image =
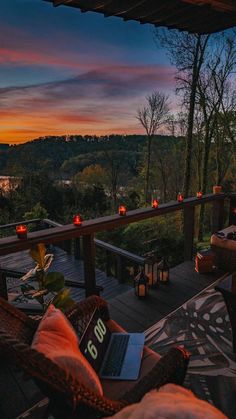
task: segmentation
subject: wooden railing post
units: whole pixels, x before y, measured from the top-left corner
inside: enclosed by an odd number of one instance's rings
[[[76,238],[75,238],[73,242],[74,247],[73,252],[75,259],[81,259],[81,244],[80,237]]]
[[[123,260],[122,256],[117,254],[116,257],[116,277],[120,283],[124,282],[124,273]]]
[[[229,225],[236,225],[236,194],[231,194],[230,198],[230,202],[229,217]]]
[[[86,297],[90,296],[91,295],[96,294],[96,285],[95,264],[95,249],[94,236],[95,235],[92,234],[88,235],[84,235],[83,238],[83,242],[84,264],[84,279],[85,283]]]
[[[221,199],[214,201],[212,205],[212,225],[211,229],[212,233],[215,233],[217,231],[222,229],[223,228],[224,212],[224,199]]]
[[[106,251],[106,275],[108,276],[112,276],[112,269],[111,271],[112,263],[112,257],[111,253],[107,250]]]
[[[194,230],[195,212],[195,208],[194,206],[184,207],[184,259],[185,261],[190,260],[192,260],[193,256],[194,235]]]

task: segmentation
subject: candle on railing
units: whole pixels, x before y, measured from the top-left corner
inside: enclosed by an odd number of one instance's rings
[[[201,191],[197,192],[196,196],[198,197],[196,198],[202,198],[203,195]]]
[[[157,199],[153,199],[152,202],[152,208],[158,208],[159,204],[158,200]]]
[[[119,215],[121,216],[125,216],[126,214],[126,207],[124,205],[120,205],[119,208]]]
[[[214,194],[218,194],[222,192],[222,187],[218,185],[214,185],[216,186],[213,186],[213,192]]]
[[[182,194],[182,193],[179,192],[177,197],[177,201],[179,202],[183,202],[184,198]]]
[[[74,226],[79,227],[77,226],[81,226],[82,222],[82,219],[80,215],[78,214],[76,214],[75,216],[74,214],[73,221]]]
[[[20,224],[22,225],[17,225],[16,228],[16,233],[18,238],[21,239],[26,239],[27,237],[27,233],[28,231],[26,225]]]

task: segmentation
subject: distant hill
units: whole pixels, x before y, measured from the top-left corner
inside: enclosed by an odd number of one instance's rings
[[[92,136],[67,135],[67,136],[54,137],[54,136],[39,138],[26,143],[12,146],[5,144],[0,144],[0,174],[5,175],[23,175],[26,171],[37,172],[43,171],[50,172],[56,178],[69,176],[91,164],[99,163],[105,153],[112,152],[113,158],[116,158],[116,152],[119,157],[123,154],[128,164],[134,165],[134,170],[139,163],[145,149],[146,141],[146,136],[142,135],[130,135],[124,136],[120,135],[100,136],[102,137]],[[178,138],[166,136],[156,136],[152,141],[161,148],[166,144],[175,143],[181,141]]]

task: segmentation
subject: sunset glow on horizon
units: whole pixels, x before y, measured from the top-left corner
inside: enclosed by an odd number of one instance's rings
[[[153,29],[148,25],[141,26],[135,22],[127,22],[114,18],[105,19],[101,16],[93,13],[81,14],[75,9],[65,7],[53,8],[51,4],[38,0],[13,0],[10,4],[2,6],[1,34],[3,41],[0,51],[0,110],[1,114],[0,143],[18,144],[40,137],[58,135],[86,135],[133,134],[144,133],[136,117],[137,109],[144,105],[146,96],[155,90],[160,90],[170,95],[174,89],[174,68],[170,66],[162,50],[158,50],[153,39]]]

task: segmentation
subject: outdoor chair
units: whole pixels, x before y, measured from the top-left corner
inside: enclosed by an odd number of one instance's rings
[[[31,348],[31,342],[40,320],[28,316],[5,300],[0,297],[0,347],[1,355],[6,361],[14,364],[26,373],[29,378],[33,378],[43,394],[49,398],[47,415],[52,414],[54,418],[66,419],[73,418],[100,418],[113,415],[125,406],[140,400],[144,394],[153,388],[158,388],[162,385],[169,382],[182,384],[184,379],[189,359],[189,353],[180,347],[173,347],[162,357],[148,348],[144,348],[140,377],[137,381],[122,381],[102,380],[104,395],[99,395],[82,384],[79,377],[75,380],[56,364],[39,352]],[[123,330],[116,322],[110,319],[107,303],[98,296],[92,296],[75,305],[65,313],[77,332],[81,335],[85,329],[95,308],[98,307],[104,320],[112,331],[119,331]]]

